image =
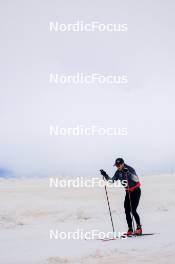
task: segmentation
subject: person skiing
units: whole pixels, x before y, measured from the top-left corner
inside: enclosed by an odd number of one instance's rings
[[[120,180],[123,186],[125,186],[126,193],[125,198],[124,204],[126,219],[128,226],[128,230],[126,234],[128,236],[135,234],[133,235],[141,235],[142,233],[142,227],[140,223],[140,218],[138,212],[137,214],[137,209],[139,202],[141,194],[141,190],[140,186],[141,186],[140,182],[135,170],[124,162],[123,158],[117,158],[115,162],[114,166],[116,166],[117,170],[112,178],[110,178],[106,172],[102,169],[100,171],[104,178],[108,181],[108,180],[113,182],[119,180]],[[133,216],[135,220],[137,225],[137,227],[135,231],[134,229]]]

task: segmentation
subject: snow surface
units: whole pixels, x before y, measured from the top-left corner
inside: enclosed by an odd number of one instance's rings
[[[155,175],[142,178],[142,195],[139,208],[138,210],[140,214],[144,232],[153,232],[157,233],[156,235],[105,242],[98,240],[66,240],[54,239],[50,240],[49,235],[50,230],[69,231],[75,231],[79,228],[88,231],[93,229],[97,229],[101,231],[111,231],[111,226],[105,194],[104,188],[71,188],[67,189],[59,188],[49,188],[49,179],[0,179],[0,263],[5,264],[49,264],[66,263],[83,264],[90,263],[94,264],[135,263],[174,263],[175,251],[175,238],[174,234],[175,212],[175,183],[174,174],[169,175]],[[123,202],[125,191],[121,188],[108,188],[109,194],[116,232],[121,232],[127,230],[123,206]]]

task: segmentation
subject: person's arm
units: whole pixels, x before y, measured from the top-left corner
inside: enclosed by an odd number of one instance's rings
[[[137,176],[136,171],[131,167],[129,167],[128,171],[132,174]]]
[[[102,168],[100,171],[100,172],[103,177],[108,181],[113,182],[118,180],[117,173],[117,171],[111,179],[106,172],[106,170],[105,172]]]
[[[135,182],[138,182],[139,180],[139,179],[136,172],[132,167],[128,166],[124,168],[124,172],[128,174],[129,176],[130,174],[130,178]]]

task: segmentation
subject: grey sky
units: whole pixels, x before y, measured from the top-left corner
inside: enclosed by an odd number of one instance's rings
[[[116,157],[121,156],[140,173],[163,172],[175,169],[174,160],[175,148],[174,139],[174,101],[175,37],[174,33],[175,17],[175,4],[173,0],[163,1],[128,1],[39,1],[24,1],[1,1],[0,8],[1,43],[0,56],[1,77],[0,96],[0,109],[1,129],[0,144],[1,148],[0,167],[10,169],[17,175],[68,175],[72,176],[97,175],[99,169],[104,168],[113,174],[114,170],[112,165]],[[124,73],[128,74],[129,82],[127,86],[102,85],[67,85],[63,86],[49,85],[49,72],[73,74],[77,72],[91,73],[96,72],[107,74]],[[62,23],[75,23],[78,19],[87,22],[95,20],[105,23],[127,23],[129,29],[127,33],[98,33],[49,33],[49,21],[58,21]],[[49,137],[49,125],[75,126],[79,124],[86,126],[95,125],[107,127],[128,127],[128,136],[109,137]]]

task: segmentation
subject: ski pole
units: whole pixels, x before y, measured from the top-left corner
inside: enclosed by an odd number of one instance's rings
[[[129,195],[130,205],[132,217],[132,221],[133,229],[134,235],[135,233],[135,227],[133,215],[133,212],[131,200],[130,192],[128,190]]]
[[[109,213],[110,213],[111,225],[112,223],[113,235],[115,233],[113,221],[112,216],[110,205],[107,191],[106,182],[105,184],[105,191],[108,205]],[[105,183],[104,175],[103,178],[103,179]]]
[[[129,198],[131,211],[132,217],[132,225],[133,231],[135,234],[135,227],[133,215],[133,212],[131,198],[130,192],[128,189],[128,194]],[[127,173],[126,174],[126,175],[128,187],[129,189],[129,185]]]

